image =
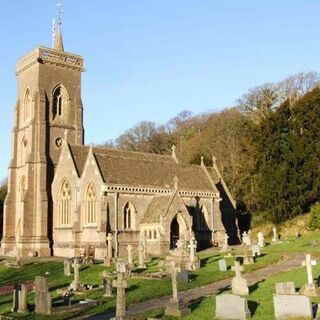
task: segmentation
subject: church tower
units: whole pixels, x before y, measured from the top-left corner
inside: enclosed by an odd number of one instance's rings
[[[61,30],[61,22],[60,18],[55,33],[53,48],[38,47],[20,59],[17,64],[16,73],[18,81],[17,100],[15,110],[14,125],[12,133],[12,155],[8,175],[8,192],[4,208],[4,214],[3,237],[1,243],[1,254],[8,255],[18,252],[23,256],[47,256],[51,255],[52,233],[52,206],[51,185],[54,175],[55,168],[59,157],[63,139],[67,134],[68,143],[84,145],[83,112],[81,97],[81,74],[84,70],[82,56],[64,52]]]

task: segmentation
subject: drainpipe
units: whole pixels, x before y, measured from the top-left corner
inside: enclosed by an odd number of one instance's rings
[[[114,216],[115,222],[115,233],[114,237],[115,243],[115,257],[118,257],[119,252],[118,235],[118,197],[119,195],[117,191],[115,194],[115,218]]]

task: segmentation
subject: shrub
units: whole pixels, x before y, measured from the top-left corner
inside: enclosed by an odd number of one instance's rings
[[[320,229],[320,203],[318,202],[311,207],[310,212],[309,228],[312,230]]]

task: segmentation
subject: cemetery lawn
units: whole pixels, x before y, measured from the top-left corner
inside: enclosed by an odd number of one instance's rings
[[[94,307],[71,313],[65,313],[58,315],[48,317],[35,315],[33,311],[27,315],[11,313],[12,301],[12,294],[6,295],[0,295],[0,314],[16,317],[22,319],[69,319],[77,315],[92,314],[108,311],[115,308],[116,298],[103,298],[103,289],[98,286],[102,284],[101,271],[108,269],[111,271],[115,269],[105,267],[101,264],[96,264],[92,265],[83,265],[80,271],[81,284],[95,284],[96,288],[82,295],[74,296],[76,300],[87,298],[99,300],[99,305]],[[35,276],[44,276],[48,277],[49,285],[53,298],[53,303],[56,304],[60,301],[57,290],[67,288],[72,280],[72,276],[64,276],[63,271],[63,260],[60,261],[53,260],[49,261],[37,262],[34,261],[27,263],[19,269],[8,268],[0,263],[0,285],[2,286],[16,283],[17,282],[33,281]],[[202,286],[223,279],[233,277],[233,273],[230,269],[226,272],[219,272],[218,261],[223,256],[215,250],[207,250],[199,253],[202,265],[201,269],[192,273],[192,281],[188,283],[179,283],[179,289],[180,291]],[[135,278],[139,273],[138,269],[132,273],[133,277],[129,280],[130,286],[127,290],[126,299],[128,305],[163,296],[171,295],[171,278],[167,277],[160,280],[154,280]],[[281,254],[276,252],[257,258],[256,264],[245,266],[245,272],[256,270],[270,264],[274,264],[280,260]],[[148,269],[146,273],[158,271],[157,260],[152,260],[148,265]],[[33,308],[34,296],[30,289],[28,296],[29,305]],[[229,267],[234,263],[234,258],[225,258]]]
[[[288,272],[282,273],[278,275],[257,283],[249,287],[250,293],[248,297],[248,305],[252,315],[252,320],[274,320],[273,294],[275,293],[275,283],[279,282],[294,281],[295,283],[296,289],[300,287],[307,282],[306,267],[298,267]],[[197,320],[199,319],[204,320],[215,319],[215,296],[202,298],[192,302],[188,305],[192,312],[191,315],[182,318],[188,320]],[[153,311],[136,316],[137,320],[147,319],[147,317],[157,317],[166,320],[175,319],[164,315],[164,310],[153,310]],[[315,265],[313,269],[315,275],[320,275],[320,265]],[[311,298],[311,301],[315,303],[320,303],[320,297]]]

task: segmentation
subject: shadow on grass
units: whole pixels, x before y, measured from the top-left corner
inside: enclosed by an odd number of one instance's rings
[[[69,287],[70,283],[62,283],[64,284],[60,284],[50,287],[50,289],[48,290],[53,291],[63,288]]]
[[[250,286],[249,285],[249,290],[250,294],[257,290],[259,288],[259,284],[265,282],[265,279],[264,279],[262,280],[261,280]]]
[[[198,308],[203,300],[206,298],[204,297],[200,297],[200,298],[190,301],[189,306],[191,310],[191,312],[192,312]]]
[[[259,303],[255,301],[248,301],[248,307],[251,313],[251,315],[252,317],[255,313],[259,305]]]
[[[219,256],[220,255],[216,255],[214,256],[208,257],[201,259],[200,263],[201,265],[201,267],[205,267],[208,263],[209,264],[213,263],[221,259]]]
[[[216,295],[222,294],[222,293],[230,290],[231,288],[231,286],[229,285],[226,286],[218,289]]]

